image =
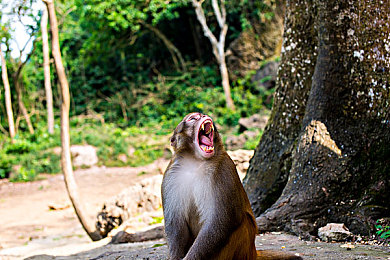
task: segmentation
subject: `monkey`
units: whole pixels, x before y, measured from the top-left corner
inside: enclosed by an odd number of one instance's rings
[[[194,112],[185,116],[175,129],[170,140],[174,152],[171,160],[164,174],[161,191],[166,235],[169,252],[169,256],[171,260],[183,259],[187,260],[194,259],[216,259],[225,260],[234,259],[241,260],[264,259],[302,259],[292,254],[279,253],[274,251],[267,252],[267,250],[256,251],[255,242],[257,227],[248,197],[238,176],[235,164],[224,149],[222,141],[214,122],[209,116],[200,113]]]

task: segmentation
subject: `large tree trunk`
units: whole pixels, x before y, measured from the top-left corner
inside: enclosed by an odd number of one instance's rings
[[[3,83],[5,90],[5,98],[6,108],[8,120],[10,139],[11,137],[11,142],[13,142],[13,138],[15,137],[15,126],[14,122],[12,106],[11,95],[10,87],[8,77],[7,70],[6,61],[2,52],[0,48],[0,53],[2,65],[2,77]]]
[[[68,83],[63,65],[60,51],[58,29],[57,20],[53,0],[44,0],[48,10],[52,36],[52,52],[60,85],[61,99],[61,142],[62,146],[61,159],[61,164],[64,176],[65,182],[69,197],[75,210],[76,214],[84,229],[93,241],[101,239],[101,237],[99,233],[92,224],[92,221],[88,220],[79,196],[78,191],[73,172],[70,150],[69,121],[69,113],[70,99]]]
[[[390,67],[389,10],[390,6],[389,2],[369,1],[360,0],[349,3],[341,0],[309,1],[289,0],[287,4],[284,40],[278,83],[272,115],[260,142],[251,161],[244,183],[255,213],[260,231],[271,230],[286,230],[305,237],[316,235],[317,229],[329,222],[344,222],[349,229],[358,234],[368,234],[374,221],[381,217],[390,217],[390,118],[389,89]]]
[[[42,43],[43,47],[43,56],[44,78],[44,82],[46,97],[47,114],[48,130],[49,135],[54,133],[54,122],[53,101],[52,90],[51,86],[50,75],[50,61],[49,50],[48,33],[47,29],[48,17],[48,13],[47,8],[44,8],[41,20]]]

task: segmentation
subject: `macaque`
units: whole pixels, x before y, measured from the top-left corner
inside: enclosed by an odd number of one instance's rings
[[[278,254],[273,251],[268,254],[266,250],[257,252],[255,246],[255,239],[257,228],[254,216],[246,193],[239,179],[235,165],[224,149],[221,138],[211,118],[200,113],[190,113],[180,122],[174,131],[171,142],[174,152],[173,157],[165,172],[162,185],[162,196],[166,235],[169,249],[169,256],[171,260],[182,259],[219,259],[223,260],[234,259],[240,260],[263,259],[302,259],[292,254]]]

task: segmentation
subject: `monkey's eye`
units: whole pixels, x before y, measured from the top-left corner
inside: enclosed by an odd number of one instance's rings
[[[200,117],[200,116],[198,113],[197,115],[193,115],[189,117],[186,121],[198,120]]]

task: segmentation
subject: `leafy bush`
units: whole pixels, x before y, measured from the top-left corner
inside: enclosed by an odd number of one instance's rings
[[[88,144],[96,147],[100,165],[113,166],[137,166],[147,164],[162,156],[169,143],[168,139],[175,127],[186,113],[197,111],[205,113],[211,116],[221,128],[219,129],[221,133],[236,134],[239,118],[249,116],[265,109],[265,100],[269,100],[272,92],[255,92],[249,76],[232,84],[232,97],[236,106],[236,110],[232,111],[225,106],[225,99],[217,68],[210,66],[192,66],[186,73],[161,75],[157,78],[140,86],[143,92],[137,96],[132,104],[127,103],[124,108],[127,115],[127,121],[115,115],[115,111],[110,111],[110,117],[103,112],[104,118],[111,117],[117,121],[103,124],[100,118],[75,116],[70,119],[70,130],[71,144]],[[13,181],[26,181],[35,179],[39,173],[60,173],[60,156],[54,153],[53,148],[61,146],[59,123],[59,118],[56,122],[54,135],[48,134],[45,120],[33,118],[35,133],[31,135],[26,131],[20,131],[14,143],[7,141],[0,143],[0,178],[8,177],[14,166]],[[248,140],[245,145],[245,149],[254,149],[260,138],[260,134],[258,137]],[[118,92],[115,97],[121,96],[122,92]],[[138,87],[131,84],[130,88]]]
[[[385,240],[390,239],[390,226],[386,225],[384,225],[380,224],[380,220],[377,220],[375,227],[377,231],[376,232],[376,233],[380,238]]]
[[[26,140],[22,140],[16,139],[14,142],[8,145],[5,150],[7,154],[12,154],[10,153],[17,154],[22,154],[30,152],[32,149],[33,151],[33,144]]]
[[[12,181],[30,181],[35,179],[36,175],[36,173],[34,169],[27,169],[24,167],[20,167],[18,171],[17,175],[13,176],[11,180]]]

